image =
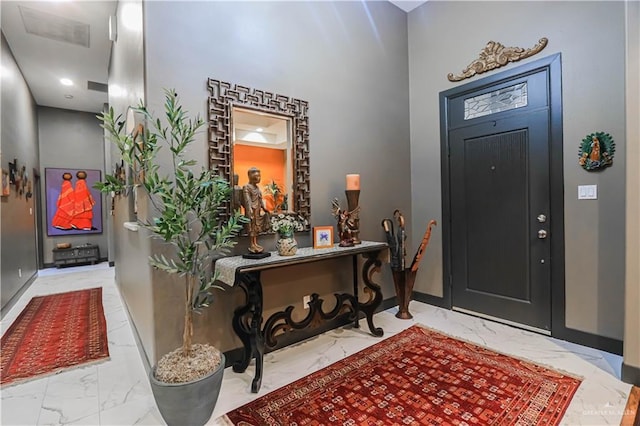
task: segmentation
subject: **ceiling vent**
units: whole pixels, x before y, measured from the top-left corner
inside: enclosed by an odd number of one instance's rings
[[[87,89],[105,93],[108,93],[108,86],[107,84],[91,81],[87,81]]]
[[[84,23],[67,19],[26,7],[19,6],[24,26],[27,33],[59,41],[73,44],[89,48],[89,35],[89,25]]]

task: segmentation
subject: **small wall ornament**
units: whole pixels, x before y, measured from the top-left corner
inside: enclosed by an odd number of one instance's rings
[[[596,132],[588,135],[581,141],[579,152],[579,163],[586,171],[596,171],[612,165],[615,152],[615,143],[610,134],[603,132]]]

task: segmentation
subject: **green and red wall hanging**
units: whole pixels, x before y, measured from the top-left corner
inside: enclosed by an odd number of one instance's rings
[[[615,152],[615,143],[610,134],[603,132],[596,132],[588,135],[581,141],[579,152],[579,163],[586,171],[597,171],[612,165]]]

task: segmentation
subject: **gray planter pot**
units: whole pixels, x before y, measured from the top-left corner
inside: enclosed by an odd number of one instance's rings
[[[159,410],[163,418],[169,426],[178,425],[183,426],[202,426],[210,419],[218,398],[224,373],[225,357],[221,353],[221,362],[219,367],[210,374],[200,379],[190,382],[176,384],[161,382],[154,378],[155,370],[155,365],[149,375],[152,391]]]

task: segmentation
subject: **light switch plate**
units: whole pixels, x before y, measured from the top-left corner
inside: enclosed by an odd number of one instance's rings
[[[580,200],[591,199],[597,199],[597,185],[579,185],[578,188],[578,199]]]

